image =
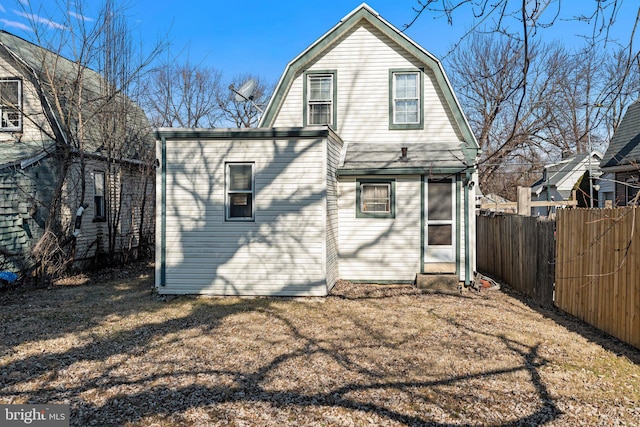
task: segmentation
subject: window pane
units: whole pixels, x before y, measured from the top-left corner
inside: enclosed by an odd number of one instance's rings
[[[94,196],[94,217],[99,218],[104,218],[105,214],[104,203],[104,197],[102,196]]]
[[[331,101],[332,97],[332,76],[309,76],[309,81],[308,79],[309,87],[308,85],[309,99],[311,101]]]
[[[309,113],[308,124],[331,124],[331,106],[328,104],[309,104]]]
[[[452,225],[428,225],[428,245],[433,246],[433,245],[452,246]]]
[[[428,220],[452,220],[452,187],[450,179],[443,181],[429,181],[428,186]]]
[[[12,106],[17,107],[19,104],[19,81],[2,81],[0,84],[0,102],[5,106]]]
[[[229,194],[229,201],[230,204],[229,209],[229,218],[252,218],[252,193],[243,193],[241,194]]]
[[[252,165],[229,165],[229,190],[234,191],[252,191],[252,181],[251,177]]]
[[[418,76],[415,72],[411,74],[396,74],[396,91],[395,98],[418,98]]]
[[[418,100],[403,100],[401,101],[396,101],[395,118],[395,123],[418,123]]]
[[[2,108],[2,117],[1,126],[4,128],[16,128],[20,127],[20,114],[18,111],[9,109],[12,107]]]
[[[95,172],[97,173],[94,173],[94,195],[97,196],[104,196],[105,183],[104,182],[104,173],[99,172]]]
[[[626,181],[626,191],[627,195],[626,199],[627,201],[626,205],[628,206],[635,205],[634,201],[636,196],[640,190],[638,181],[633,179],[631,179]]]
[[[391,211],[390,200],[390,184],[361,184],[361,208],[362,212],[383,212],[387,213]]]

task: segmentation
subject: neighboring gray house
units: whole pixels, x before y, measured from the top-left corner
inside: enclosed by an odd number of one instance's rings
[[[471,282],[475,265],[475,212],[476,164],[479,148],[439,61],[363,3],[288,64],[257,129],[157,129],[157,155],[161,162],[157,177],[157,207],[156,286],[160,293],[198,293],[220,295],[327,295],[338,280],[385,283],[414,282],[418,273],[453,274],[460,282]]]
[[[608,200],[612,200],[614,206],[626,206],[632,204],[637,204],[637,194],[640,187],[640,101],[636,101],[629,106],[619,125],[610,141],[609,146],[600,164],[603,174],[603,185],[605,177],[607,183],[610,187]]]
[[[59,180],[62,161],[60,146],[69,138],[60,116],[54,105],[53,92],[46,82],[50,80],[44,75],[56,73],[55,81],[62,85],[77,74],[77,65],[58,55],[4,31],[0,31],[0,270],[23,272],[34,266],[32,251],[43,234],[50,214],[49,209],[54,188]],[[56,217],[67,227],[66,237],[74,231],[76,213],[83,202],[89,206],[84,211],[81,232],[74,244],[75,260],[90,259],[108,251],[110,246],[121,252],[133,249],[137,246],[141,229],[152,235],[154,198],[153,180],[148,179],[148,165],[142,161],[144,144],[152,151],[153,143],[148,122],[139,107],[133,106],[127,119],[129,125],[140,129],[139,139],[125,141],[132,157],[121,157],[116,161],[105,156],[105,141],[122,135],[119,131],[111,129],[107,133],[98,128],[91,114],[86,114],[84,150],[70,150],[71,166],[62,187],[61,205]],[[103,84],[101,76],[91,70],[82,69],[84,96],[95,101],[96,88]],[[132,103],[123,97],[115,97],[114,101]],[[147,210],[147,217],[143,224],[143,210]],[[79,126],[76,122],[68,122],[68,126]]]
[[[590,193],[593,195],[593,206],[597,208],[598,192],[597,179],[600,175],[599,164],[602,159],[602,154],[594,150],[589,154],[580,154],[565,158],[556,163],[545,165],[542,177],[531,186],[531,201],[562,201],[571,199],[573,190],[577,191],[577,197],[581,206],[590,206]],[[546,207],[533,207],[532,216],[548,216],[554,208]],[[589,171],[591,171],[592,181],[592,187],[591,192],[588,183]]]

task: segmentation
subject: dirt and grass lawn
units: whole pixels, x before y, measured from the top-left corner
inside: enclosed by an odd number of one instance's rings
[[[71,406],[71,425],[157,426],[162,425],[326,425],[330,426],[391,425],[495,426],[506,425],[636,425],[640,419],[640,352],[559,313],[535,311],[507,290],[457,295],[428,295],[410,286],[338,285],[329,298],[213,298],[186,296],[162,299],[151,291],[153,270],[148,266],[136,266],[92,276],[77,276],[47,289],[18,289],[0,294],[0,403],[65,403]]]

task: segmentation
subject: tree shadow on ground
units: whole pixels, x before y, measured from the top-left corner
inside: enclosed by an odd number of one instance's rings
[[[19,341],[4,355],[10,361],[2,365],[0,401],[28,403],[71,403],[72,425],[120,425],[153,421],[170,424],[191,422],[187,414],[195,410],[206,411],[212,417],[224,417],[229,405],[266,406],[275,412],[316,411],[339,409],[362,421],[367,413],[379,422],[409,425],[467,425],[471,424],[436,422],[428,412],[421,413],[398,406],[397,401],[412,400],[416,405],[433,407],[446,412],[453,410],[432,395],[439,391],[456,401],[467,401],[473,393],[469,386],[477,381],[516,374],[526,374],[536,397],[537,409],[502,425],[530,425],[551,421],[561,414],[538,372],[548,362],[538,354],[538,345],[529,345],[498,334],[491,334],[427,310],[426,314],[469,338],[493,339],[518,356],[518,363],[488,366],[484,370],[446,375],[431,375],[428,363],[421,366],[419,375],[405,371],[409,356],[396,354],[398,347],[411,345],[418,349],[415,334],[402,331],[395,337],[387,333],[388,323],[372,324],[366,315],[379,316],[402,321],[402,316],[378,305],[385,300],[328,298],[324,303],[272,298],[245,299],[176,297],[164,303],[143,289],[149,284],[142,281],[128,296],[141,299],[136,306],[142,316],[156,313],[149,320],[125,327],[136,318],[130,309],[123,309],[126,296],[96,313],[89,306],[84,317],[70,318],[86,327],[70,326],[65,331],[82,336],[79,343],[65,350],[55,349],[31,350],[23,357],[12,357],[11,352],[26,344],[38,345],[35,339]],[[64,377],[78,371],[78,367],[100,361],[100,372],[84,372],[85,379],[65,383]],[[323,383],[324,368],[312,368],[313,362],[321,359],[340,372],[334,383]],[[318,386],[290,383],[283,387],[276,385],[283,374],[311,378]],[[115,332],[92,327],[98,317],[119,318]],[[417,300],[416,307],[427,303],[433,296],[403,295]],[[15,321],[38,321],[38,311]],[[309,329],[309,323],[326,321],[326,328]],[[185,310],[179,315],[165,315],[163,311],[176,308]],[[239,316],[252,316],[240,323],[228,323]],[[247,340],[234,341],[234,335],[247,334]],[[73,313],[73,307],[58,307],[65,313]],[[185,352],[173,359],[169,351]],[[117,294],[118,284],[106,286]],[[98,308],[101,302],[97,298],[93,303]],[[264,349],[270,349],[272,353],[261,354]],[[224,341],[227,347],[215,348]]]
[[[568,330],[577,334],[607,350],[619,356],[623,356],[637,365],[640,365],[640,350],[601,330],[556,307],[544,307],[537,303],[531,298],[521,293],[507,285],[501,287],[503,293],[521,302],[531,309],[552,320]]]

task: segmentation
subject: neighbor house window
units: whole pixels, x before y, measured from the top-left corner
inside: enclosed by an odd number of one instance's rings
[[[335,126],[336,117],[335,100],[336,85],[335,72],[306,72],[304,78],[304,90],[305,94],[304,117],[304,125],[330,125]]]
[[[226,211],[225,216],[226,220],[254,220],[254,215],[255,187],[254,180],[254,163],[226,163]]]
[[[19,79],[0,79],[0,130],[5,131],[18,131],[22,129],[22,115],[21,111],[22,99],[22,81]]]
[[[423,107],[422,90],[422,72],[418,70],[390,70],[390,104],[389,108],[390,120],[390,129],[421,129],[423,125],[422,111]]]
[[[638,193],[640,189],[640,183],[637,177],[633,177],[626,180],[625,192],[626,200],[626,205],[631,206],[640,205],[639,201],[636,198],[638,197]]]
[[[360,218],[365,218],[369,217],[378,218],[391,218],[395,217],[395,180],[383,180],[357,179],[356,205],[356,216]]]
[[[94,221],[106,221],[105,191],[105,176],[104,172],[94,172]]]

